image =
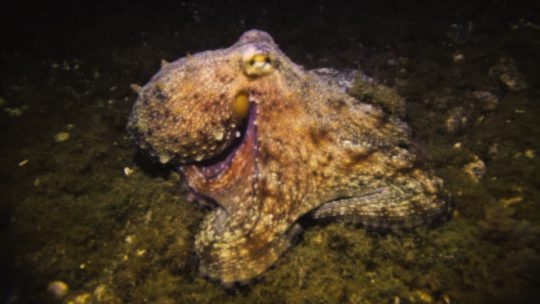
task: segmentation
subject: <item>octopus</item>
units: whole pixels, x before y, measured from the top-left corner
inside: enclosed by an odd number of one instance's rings
[[[226,285],[249,282],[263,273],[294,243],[295,237],[302,229],[298,219],[307,218],[311,221],[351,221],[369,229],[407,228],[432,223],[447,212],[448,204],[444,198],[442,181],[422,166],[419,154],[411,139],[410,128],[399,118],[387,114],[379,107],[363,102],[347,93],[346,82],[335,73],[325,73],[320,70],[309,71],[294,63],[282,52],[269,34],[258,30],[246,31],[232,47],[189,55],[170,63],[163,63],[159,72],[143,87],[133,87],[139,92],[127,125],[130,136],[139,149],[162,163],[173,164],[181,171],[189,188],[199,201],[214,206],[203,222],[195,240],[200,272],[206,277]]]

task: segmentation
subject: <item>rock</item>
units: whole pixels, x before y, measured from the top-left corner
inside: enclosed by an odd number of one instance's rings
[[[460,63],[464,62],[465,58],[466,57],[462,54],[464,53],[459,52],[455,52],[454,54],[453,52],[452,58],[454,63]]]
[[[48,286],[47,291],[57,299],[61,299],[65,297],[69,291],[69,287],[68,286],[65,282],[61,281],[52,281],[54,282],[50,282]]]
[[[433,303],[434,301],[432,296],[427,292],[423,290],[415,290],[413,296],[410,298],[411,302],[416,303]]]
[[[468,119],[465,113],[465,110],[461,107],[457,107],[450,110],[447,118],[445,122],[446,129],[448,133],[452,134],[457,132],[464,128],[467,124],[468,123]]]
[[[63,142],[67,141],[70,137],[70,134],[67,132],[60,132],[56,134],[55,134],[54,138],[55,142]]]
[[[472,180],[477,183],[484,176],[486,172],[486,168],[485,164],[481,159],[474,155],[474,159],[463,167],[463,170],[471,179]]]
[[[472,93],[472,95],[479,105],[481,110],[487,112],[495,110],[497,108],[499,101],[497,96],[492,93],[488,91],[481,90],[477,90]]]
[[[90,293],[86,292],[81,294],[80,294],[75,297],[66,303],[71,304],[84,304],[91,303],[92,297],[91,299],[92,295]]]
[[[125,176],[128,177],[134,173],[134,170],[128,167],[124,167],[123,171]]]
[[[498,78],[501,83],[509,90],[513,92],[519,91],[528,87],[528,85],[523,75],[519,70],[515,59],[508,57],[501,57],[495,66],[490,68],[489,73],[492,77]]]

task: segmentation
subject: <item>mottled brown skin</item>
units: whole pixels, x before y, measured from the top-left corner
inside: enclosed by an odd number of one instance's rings
[[[272,265],[289,246],[293,235],[298,231],[297,220],[308,213],[313,219],[341,219],[358,221],[368,227],[410,227],[431,222],[446,211],[447,205],[440,197],[441,181],[417,165],[417,157],[410,147],[409,130],[403,122],[382,112],[379,108],[362,103],[345,93],[342,88],[295,64],[282,53],[267,33],[254,30],[246,33],[230,48],[200,53],[183,58],[166,66],[143,87],[130,119],[128,127],[133,139],[141,149],[165,162],[180,163],[189,187],[200,195],[216,202],[219,206],[208,215],[195,242],[202,273],[225,284],[247,281],[259,275]],[[226,147],[237,144],[236,152],[221,170],[206,175],[205,167],[227,152]],[[234,102],[239,93],[249,97],[249,113],[238,114]],[[244,120],[250,121],[240,144],[233,142]]]

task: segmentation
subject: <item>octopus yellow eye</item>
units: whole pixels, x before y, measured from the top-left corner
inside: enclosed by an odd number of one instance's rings
[[[245,92],[240,92],[240,93],[236,95],[232,104],[232,110],[235,117],[239,119],[242,119],[246,117],[248,113],[249,105],[249,101],[248,94]]]
[[[245,50],[242,56],[242,65],[245,73],[249,76],[260,76],[268,74],[273,71],[273,61],[271,57],[268,53],[260,51],[252,47]]]
[[[265,64],[269,62],[269,57],[264,54],[256,54],[252,59],[250,63],[253,66],[257,66],[261,67],[265,65]]]

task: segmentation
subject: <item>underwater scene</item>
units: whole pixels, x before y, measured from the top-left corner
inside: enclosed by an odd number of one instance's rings
[[[540,4],[504,0],[450,1],[240,1],[78,1],[42,3],[19,2],[3,5],[0,87],[0,304],[23,303],[452,303],[540,303]]]

